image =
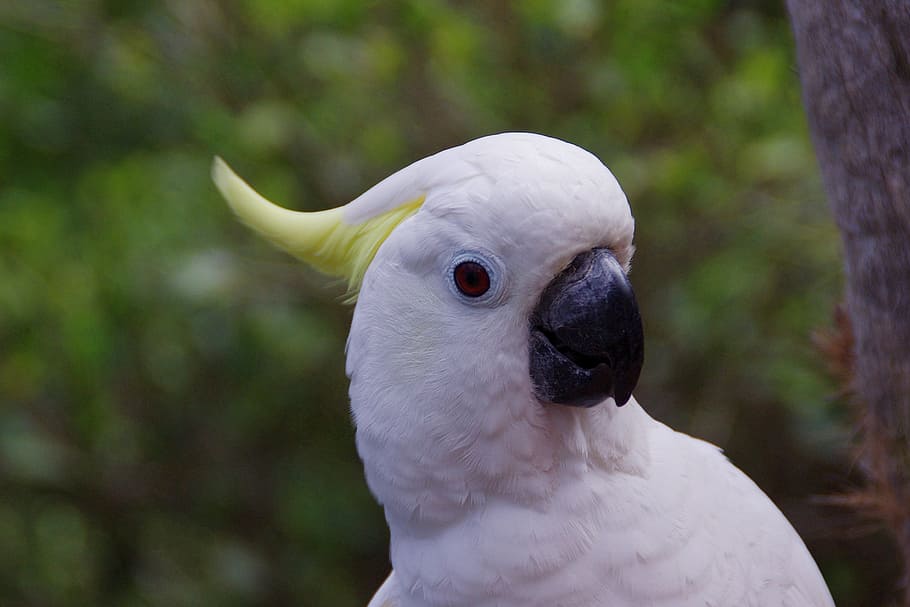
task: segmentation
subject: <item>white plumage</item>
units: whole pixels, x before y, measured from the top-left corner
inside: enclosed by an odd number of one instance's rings
[[[794,530],[761,490],[711,445],[676,432],[653,420],[633,401],[618,409],[611,401],[589,409],[539,403],[533,395],[527,369],[528,316],[544,286],[578,253],[599,245],[613,249],[626,266],[630,260],[633,223],[626,199],[610,172],[590,154],[564,142],[529,134],[504,134],[475,141],[424,160],[412,182],[426,184],[424,207],[390,234],[366,273],[349,338],[348,365],[358,444],[371,488],[384,506],[391,533],[393,573],[370,606],[580,607],[711,606],[825,606],[834,604],[814,562]],[[500,259],[509,291],[497,307],[471,308],[453,296],[445,281],[446,264],[456,251],[482,249]]]
[[[529,371],[530,320],[546,286],[581,252],[608,248],[627,272],[632,254],[633,219],[625,197],[612,174],[597,158],[573,145],[539,135],[511,133],[483,138],[412,164],[346,207],[347,214],[372,216],[424,195],[420,210],[395,227],[379,248],[363,279],[349,339],[347,368],[358,446],[370,488],[384,507],[390,531],[393,572],[368,607],[774,607],[824,607],[834,605],[821,575],[800,538],[767,496],[714,446],[672,430],[648,416],[634,399],[619,408],[612,397],[589,409],[540,401]],[[478,258],[491,273],[490,296],[474,302],[459,295],[452,285],[453,259]]]

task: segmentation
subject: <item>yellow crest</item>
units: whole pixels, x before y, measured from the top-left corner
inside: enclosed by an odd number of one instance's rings
[[[345,206],[317,212],[299,212],[277,206],[263,197],[244,181],[220,158],[215,157],[212,168],[212,178],[225,199],[241,220],[274,244],[326,274],[346,277],[351,294],[356,295],[366,270],[382,243],[399,223],[417,211],[425,199],[424,195],[392,207],[382,212],[355,222],[345,221]]]

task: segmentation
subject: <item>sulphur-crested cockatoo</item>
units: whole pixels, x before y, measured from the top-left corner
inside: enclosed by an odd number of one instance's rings
[[[425,158],[390,176],[345,206],[312,214],[285,210],[263,199],[217,158],[212,171],[216,184],[240,218],[271,241],[324,272],[347,277],[357,299],[346,354],[357,446],[371,491],[383,506],[390,533],[392,572],[368,607],[780,607],[822,607],[834,604],[817,567],[797,533],[766,495],[712,445],[673,430],[649,417],[631,395],[643,361],[642,325],[627,274],[633,250],[633,218],[625,196],[611,172],[593,155],[567,142],[534,134],[508,133],[485,137]]]

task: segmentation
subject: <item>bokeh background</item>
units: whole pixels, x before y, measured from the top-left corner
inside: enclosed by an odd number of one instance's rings
[[[717,444],[774,498],[809,543],[841,607],[885,606],[898,571],[892,546],[877,529],[820,499],[856,484],[852,415],[812,344],[811,332],[828,325],[842,286],[838,238],[824,202],[802,108],[792,42],[782,2],[699,0],[354,1],[346,0],[4,0],[0,5],[0,606],[364,606],[388,570],[386,526],[363,481],[347,410],[343,347],[351,309],[342,303],[344,286],[311,272],[254,237],[234,220],[208,180],[211,156],[220,153],[269,197],[297,209],[322,209],[344,203],[388,174],[432,152],[493,132],[528,129],[567,139],[594,151],[612,168],[630,198],[637,221],[638,250],[632,275],[646,324],[646,362],[637,397],[655,417]]]

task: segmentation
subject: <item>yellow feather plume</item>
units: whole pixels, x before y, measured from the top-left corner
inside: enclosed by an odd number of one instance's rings
[[[315,212],[302,212],[289,210],[274,204],[259,194],[243,180],[219,157],[215,157],[212,168],[212,178],[222,195],[241,220],[274,244],[322,272],[347,278],[350,293],[356,296],[366,270],[382,243],[403,220],[415,213],[424,201],[425,195],[403,203],[387,211],[358,223],[350,224],[344,220],[344,207]]]

